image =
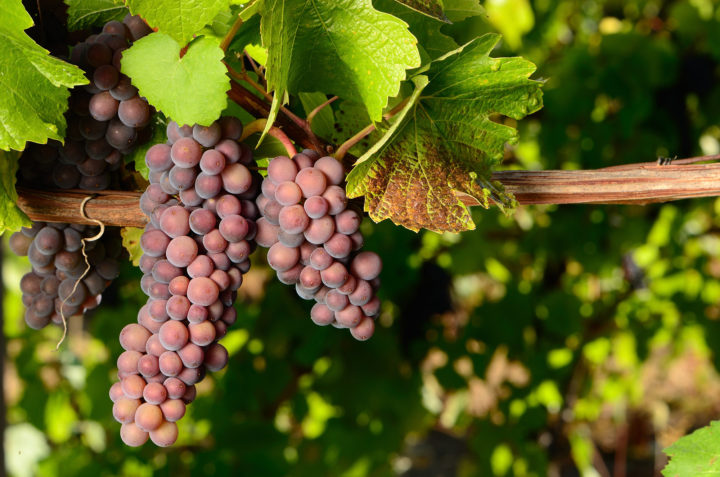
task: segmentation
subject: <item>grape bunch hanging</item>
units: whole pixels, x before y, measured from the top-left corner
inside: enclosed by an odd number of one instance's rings
[[[128,15],[123,22],[113,21],[106,23],[100,34],[92,35],[72,49],[70,61],[83,69],[92,83],[72,89],[66,119],[68,126],[64,144],[54,141],[46,145],[31,144],[20,158],[17,183],[22,186],[97,191],[121,187],[123,156],[132,152],[136,146],[148,140],[150,135],[149,124],[152,110],[126,76],[120,73],[120,57],[132,42],[148,34],[152,30],[138,17]],[[15,254],[29,257],[32,269],[21,281],[26,324],[35,330],[51,323],[62,324],[64,319],[96,307],[100,302],[102,292],[118,274],[118,260],[122,251],[119,234],[116,230],[106,232],[97,240],[92,240],[98,233],[98,227],[74,224],[37,222],[10,237],[10,247]]]
[[[314,323],[348,329],[358,341],[371,338],[381,303],[376,295],[382,263],[377,253],[362,251],[361,211],[348,201],[343,188],[344,170],[340,162],[311,150],[271,159],[264,175],[254,160],[251,148],[240,141],[244,126],[236,118],[224,117],[208,126],[167,123],[167,142],[151,146],[145,155],[149,184],[140,199],[140,207],[149,220],[140,242],[143,254],[138,265],[143,273],[139,286],[148,298],[137,314],[137,322],[126,325],[119,335],[124,352],[117,358],[118,380],[110,388],[114,419],[121,423],[120,436],[127,445],[139,446],[150,440],[158,446],[171,446],[178,438],[177,424],[196,395],[196,386],[208,372],[224,368],[229,354],[220,341],[237,319],[234,302],[257,245],[268,248],[267,261],[283,284],[293,285],[300,298],[316,301],[309,315]],[[140,18],[129,16],[122,22],[108,22],[100,33],[73,48],[70,61],[84,68],[92,83],[71,93],[66,142],[29,147],[20,161],[19,185],[96,191],[127,186],[122,158],[149,138],[153,110],[119,68],[123,49],[151,31]],[[118,261],[122,250],[117,231],[109,231],[96,241],[97,227],[39,222],[11,236],[10,245],[15,253],[28,256],[34,269],[21,280],[27,323],[35,329],[98,306],[103,289],[118,275]]]

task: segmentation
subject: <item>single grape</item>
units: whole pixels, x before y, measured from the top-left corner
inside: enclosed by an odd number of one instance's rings
[[[194,304],[209,306],[217,300],[219,294],[219,290],[216,284],[210,279],[206,277],[199,277],[191,279],[188,286],[187,295],[188,299]]]
[[[54,228],[49,226],[46,226],[38,232],[34,240],[34,244],[38,251],[46,255],[51,255],[56,253],[61,249],[63,236],[61,232]]]
[[[345,308],[349,303],[348,297],[338,292],[338,291],[334,289],[327,292],[325,299],[325,303],[327,307],[331,310],[335,312],[339,311]]]
[[[368,251],[361,252],[354,257],[350,265],[350,268],[353,274],[362,279],[368,281],[372,280],[379,276],[382,269],[382,262],[380,258],[376,253]]]
[[[225,167],[226,159],[222,153],[214,149],[208,149],[202,155],[199,165],[202,172],[208,175],[216,175],[221,173]]]
[[[178,295],[174,295],[169,298],[166,303],[165,308],[166,313],[171,319],[176,320],[182,320],[186,319],[191,304],[188,299],[184,296]]]
[[[285,156],[277,156],[269,162],[267,171],[269,179],[276,184],[279,184],[286,181],[294,181],[298,171],[297,165],[289,158]]]
[[[150,120],[150,109],[148,103],[137,95],[136,97],[121,101],[117,109],[118,118],[128,127],[139,128],[146,126]]]
[[[179,236],[171,240],[167,246],[166,253],[167,260],[172,264],[178,267],[186,267],[194,260],[198,253],[198,245],[190,236]]]
[[[190,368],[192,369],[197,368],[203,364],[204,357],[204,353],[203,349],[199,346],[191,342],[189,342],[182,348],[177,352],[183,363],[186,368]]]
[[[170,169],[168,174],[168,178],[172,186],[179,191],[187,190],[194,186],[198,176],[194,168],[184,168],[175,166]]]
[[[104,91],[95,95],[90,99],[89,106],[90,115],[97,121],[108,121],[114,117],[118,112],[120,102],[115,99],[108,91]]]
[[[189,137],[182,137],[173,144],[171,148],[171,157],[174,164],[180,167],[189,168],[196,166],[199,163],[202,156],[202,148],[195,140]]]
[[[149,435],[152,442],[161,447],[166,447],[170,446],[176,442],[178,435],[178,430],[177,426],[174,422],[164,421],[157,429],[150,431]]]
[[[239,215],[231,214],[223,218],[220,222],[218,229],[220,233],[228,242],[235,243],[244,239],[248,235],[249,227],[247,220],[243,217]]]
[[[159,357],[159,367],[162,374],[169,377],[177,376],[182,370],[183,366],[182,361],[175,351],[164,351]],[[168,387],[168,396],[171,397],[171,391]],[[179,323],[175,321],[167,323]]]
[[[136,411],[140,404],[141,400],[127,397],[123,390],[123,396],[114,401],[112,413],[115,420],[121,423],[128,423],[133,422]]]
[[[276,271],[284,271],[289,269],[297,263],[299,259],[299,252],[297,248],[290,248],[278,243],[276,243],[270,247],[267,257],[269,265]]]
[[[341,162],[330,156],[326,156],[317,160],[314,165],[315,168],[323,172],[327,179],[329,185],[334,185],[339,186],[343,182],[345,174]]]
[[[311,220],[308,226],[303,232],[306,240],[312,244],[319,245],[324,243],[335,233],[335,225],[334,221],[331,217],[326,215],[318,219]]]
[[[227,165],[227,167],[220,173],[222,180],[224,189],[229,193],[234,194],[241,194],[249,190],[252,184],[253,178],[249,169],[245,165],[238,163]]]
[[[132,323],[127,325],[121,330],[119,340],[123,349],[130,351],[132,350],[144,353],[147,341],[151,334],[146,328],[139,324]]]
[[[210,253],[218,253],[223,252],[226,248],[228,244],[227,240],[223,236],[219,229],[213,229],[202,237],[202,243],[206,250]]]
[[[278,217],[280,228],[290,234],[297,234],[301,233],[307,229],[311,222],[302,205],[296,204],[281,209]]]
[[[160,404],[163,415],[168,422],[175,422],[181,419],[185,415],[186,409],[186,405],[182,400],[178,399],[169,399]]]
[[[160,218],[160,227],[163,232],[170,237],[174,238],[186,235],[190,232],[189,218],[189,214],[186,208],[177,205],[169,207],[165,210],[163,212]]]
[[[312,196],[305,201],[303,206],[306,213],[311,219],[318,219],[327,214],[329,209],[328,203],[323,197],[319,196]]]
[[[364,316],[360,307],[352,305],[348,305],[348,306],[341,310],[335,312],[335,320],[341,325],[350,328],[352,328],[358,325],[363,317]]]
[[[375,327],[375,323],[373,319],[369,317],[364,316],[358,324],[354,327],[350,329],[351,335],[357,340],[361,341],[365,341],[369,339],[374,333]]]
[[[230,116],[225,116],[220,119],[219,123],[221,128],[222,133],[222,137],[227,139],[238,140],[241,136],[243,131],[243,127],[242,122],[238,119],[234,117]]]
[[[331,324],[334,320],[334,312],[325,305],[320,303],[317,303],[312,307],[310,315],[312,320],[316,325],[325,326]]]
[[[113,98],[119,101],[127,100],[137,95],[138,90],[131,83],[130,78],[124,75],[120,75],[117,84],[112,88],[109,91]]]
[[[138,136],[136,129],[126,126],[123,123],[116,119],[112,119],[107,128],[105,135],[105,139],[109,145],[116,149],[126,149],[131,147],[136,143]]]
[[[226,366],[229,358],[227,350],[225,347],[218,343],[212,343],[205,351],[205,365],[209,371],[217,372]]]
[[[235,195],[225,194],[218,198],[216,204],[216,212],[218,216],[222,219],[230,215],[237,215],[241,213],[241,205],[240,201]]]
[[[209,277],[214,270],[214,264],[212,260],[206,255],[198,255],[192,263],[188,265],[187,269],[187,273],[191,278],[202,277]]]
[[[299,283],[305,288],[314,290],[318,288],[322,285],[322,281],[321,276],[319,271],[309,266],[305,266],[302,270],[299,276]]]
[[[145,160],[148,167],[152,171],[167,171],[172,167],[173,163],[171,156],[171,149],[169,145],[165,144],[155,144],[148,149],[145,156]]]
[[[125,396],[131,399],[139,399],[142,395],[146,382],[142,377],[136,374],[132,374],[134,375],[129,375],[123,378],[121,382],[121,386]]]
[[[154,382],[146,385],[143,391],[143,399],[147,402],[151,404],[160,405],[167,400],[167,390],[163,384],[158,382]]]
[[[369,302],[361,307],[365,315],[372,317],[378,315],[380,311],[381,302],[377,296],[374,296]]]
[[[297,173],[295,181],[302,191],[303,197],[308,198],[314,196],[319,196],[325,192],[327,185],[327,180],[323,172],[315,168],[306,168]]]
[[[88,140],[97,140],[105,135],[109,124],[105,121],[97,120],[90,116],[80,118],[78,125],[78,130],[83,139]],[[78,163],[77,157],[65,157],[66,162],[71,163]],[[62,154],[60,158],[63,158]]]
[[[220,126],[216,121],[209,126],[194,125],[192,133],[193,138],[204,147],[212,147],[220,140],[222,133]]]
[[[276,186],[274,193],[274,197],[277,202],[284,206],[291,206],[299,203],[302,198],[302,191],[296,183],[291,181],[285,181]],[[263,182],[273,184],[269,181],[265,181]]]
[[[95,70],[93,74],[93,81],[96,87],[101,90],[109,90],[117,85],[119,78],[119,72],[114,66],[107,64],[109,65],[102,65]]]
[[[341,187],[334,185],[330,185],[321,196],[328,202],[330,215],[337,215],[346,209],[347,203],[347,197],[345,191]]]
[[[217,175],[209,175],[203,172],[201,172],[197,177],[195,181],[195,193],[204,199],[209,199],[214,198],[219,194],[220,194],[223,188],[223,180],[221,176]]]
[[[224,157],[223,166],[227,162],[228,164],[232,164],[238,162],[242,154],[241,148],[236,141],[229,139],[222,139],[219,143],[215,145],[214,150],[222,154]]]
[[[159,372],[159,368],[158,357],[150,354],[146,354],[139,358],[137,365],[137,370],[143,377],[148,378],[157,375]]]
[[[189,278],[185,276],[178,276],[169,281],[168,288],[171,294],[176,295],[182,295],[182,296],[186,295],[187,289],[189,282]]]
[[[173,320],[163,323],[160,329],[159,334],[160,341],[167,350],[176,351],[183,347],[187,343],[189,335],[187,327],[183,323]]]
[[[336,233],[326,241],[323,248],[335,259],[342,259],[349,256],[352,250],[352,241],[348,236],[340,233]]]
[[[140,243],[142,249],[145,254],[151,257],[159,257],[166,253],[166,251],[170,243],[170,238],[165,233],[160,230],[150,230],[143,233]]]
[[[343,285],[348,280],[349,274],[347,270],[343,264],[339,262],[335,262],[324,270],[320,271],[323,284],[331,288],[337,288]]]

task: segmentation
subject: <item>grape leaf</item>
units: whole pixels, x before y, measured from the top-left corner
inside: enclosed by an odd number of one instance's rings
[[[143,253],[140,243],[143,232],[143,228],[135,227],[123,227],[120,232],[121,234],[123,247],[128,251],[129,257],[134,266],[138,266]]]
[[[444,12],[443,0],[395,0],[395,1],[423,14],[445,22],[450,22]]]
[[[661,472],[666,477],[682,477],[694,475],[720,476],[720,421],[712,421],[710,425],[702,428],[678,440],[672,445],[664,450],[670,459],[668,465]]]
[[[512,207],[515,201],[503,192],[501,186],[490,182],[492,167],[501,161],[505,143],[516,141],[516,129],[490,121],[490,116],[499,114],[518,119],[542,107],[541,83],[529,79],[536,66],[523,58],[492,58],[488,55],[500,39],[499,35],[487,34],[430,64],[425,73],[414,78],[418,89],[388,131],[381,142],[361,157],[347,179],[347,190],[350,197],[365,195],[365,208],[375,221],[388,219],[411,230],[423,229],[456,232],[475,228],[467,208],[457,195],[468,194],[487,207],[491,198],[500,207]]]
[[[334,130],[335,119],[332,107],[331,105],[326,105],[317,113],[312,120],[311,124],[313,132],[321,137],[330,138]],[[299,93],[298,96],[305,112],[306,116],[317,107],[325,103],[328,99],[326,95],[321,93],[316,92],[314,93]]]
[[[481,15],[485,13],[485,11],[478,1],[480,0],[445,0],[445,6],[444,11],[448,19],[452,22],[459,22],[469,17]]]
[[[222,61],[224,54],[216,38],[202,37],[193,41],[182,58],[180,56],[181,45],[169,36],[156,32],[136,41],[129,49],[124,51],[121,63],[123,73],[127,74],[142,95],[155,107],[180,124],[197,124],[208,125],[218,118],[228,102],[226,93],[231,85]]]
[[[399,18],[406,22],[409,26],[411,32],[417,39],[422,53],[427,53],[423,57],[423,63],[441,56],[450,51],[457,49],[459,46],[454,39],[441,32],[441,27],[446,24],[432,17],[424,15],[402,5],[394,0],[379,0],[374,3],[378,8]]]
[[[220,11],[229,8],[230,0],[126,0],[126,3],[132,14],[141,16],[151,27],[159,29],[163,33],[171,36],[183,46],[192,39],[194,34],[198,33],[205,25],[209,24]]]
[[[37,44],[23,32],[34,25],[30,16],[25,10],[20,0],[7,0],[0,3],[0,42],[2,46],[0,51],[0,88],[3,92],[0,96],[0,149],[7,150],[12,149],[23,150],[27,141],[46,143],[49,138],[63,141],[66,125],[63,114],[66,109],[69,92],[67,88],[87,83],[84,73],[77,67],[50,56],[48,51]]]
[[[68,15],[67,26],[70,31],[77,30],[98,26],[102,26],[105,23],[112,20],[122,20],[128,11],[124,4],[123,0],[64,0],[68,7],[67,13]]]
[[[402,80],[406,77],[406,69],[419,66],[420,58],[415,39],[401,20],[373,8],[370,0],[264,0],[261,6],[261,34],[264,46],[268,47],[267,81],[269,91],[275,91],[270,125],[287,91],[291,93],[319,91],[364,103],[372,120],[380,120],[383,108],[387,105],[388,98],[397,94]]]
[[[22,226],[30,226],[31,222],[24,212],[16,205],[18,197],[15,187],[16,175],[20,153],[16,151],[10,151],[8,152],[0,150],[0,236],[5,230],[15,231],[19,230]]]

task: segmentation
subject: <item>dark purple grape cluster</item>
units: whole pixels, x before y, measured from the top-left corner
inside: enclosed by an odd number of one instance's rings
[[[320,158],[313,150],[305,150],[292,158],[281,156],[271,159],[256,204],[263,217],[258,220],[256,242],[263,247],[269,247],[268,261],[282,283],[294,285],[299,296],[306,300],[313,299],[317,302],[311,310],[311,319],[318,325],[332,325],[338,328],[349,328],[352,336],[359,340],[368,340],[374,332],[374,319],[380,311],[380,302],[375,293],[379,285],[379,276],[382,266],[381,258],[373,252],[358,252],[364,242],[359,228],[363,214],[349,207],[343,187],[344,171],[340,162],[329,156]]]
[[[115,233],[107,233],[101,241],[90,241],[85,244],[86,261],[82,253],[83,239],[96,235],[98,227],[73,224],[34,222],[31,228],[24,228],[10,237],[9,245],[13,253],[20,256],[28,256],[33,270],[24,275],[19,285],[23,294],[22,300],[26,308],[24,321],[33,329],[41,329],[50,323],[63,324],[61,319],[80,314],[99,305],[102,293],[119,272],[118,259],[123,251],[119,235]]]
[[[151,29],[138,17],[128,15],[122,22],[112,21],[105,24],[101,33],[92,35],[74,47],[69,61],[79,66],[86,72],[90,84],[72,90],[66,115],[67,127],[65,143],[51,142],[47,145],[30,145],[20,162],[19,173],[21,182],[35,187],[39,185],[64,189],[78,188],[93,191],[105,190],[111,186],[114,172],[123,166],[122,156],[131,152],[137,145],[147,141],[151,134],[149,127],[152,111],[146,100],[141,98],[127,76],[120,73],[120,61],[123,51],[129,47],[130,43],[150,33]]]
[[[254,200],[258,193],[262,177],[248,167],[253,163],[252,151],[238,142],[243,126],[237,119],[227,117],[208,126],[180,127],[172,121],[167,128],[168,143],[151,146],[146,155],[151,183],[141,198],[140,206],[150,219],[141,240],[143,255],[139,263],[143,274],[140,287],[149,298],[138,314],[138,323],[125,326],[119,339],[125,351],[117,360],[119,381],[110,390],[114,416],[122,424],[121,437],[128,446],[140,446],[150,438],[158,446],[171,446],[177,437],[176,421],[183,417],[186,405],[194,399],[196,383],[202,380],[207,370],[214,371],[224,368],[228,360],[227,350],[218,342],[237,319],[233,306],[243,275],[250,267],[249,254],[253,251],[258,213]]]
[[[119,183],[123,163],[122,156],[149,138],[150,108],[145,100],[138,96],[128,77],[119,72],[121,54],[132,42],[152,31],[140,18],[128,15],[123,22],[113,21],[107,23],[100,34],[92,35],[72,49],[71,62],[83,68],[92,82],[88,85],[73,89],[69,100],[70,108],[66,114],[68,129],[64,146],[53,140],[46,145],[30,144],[19,161],[18,183],[24,186],[68,189],[77,187],[84,190],[101,191]],[[101,240],[84,242],[90,269],[82,280],[78,281],[87,267],[82,251],[82,241],[96,235],[98,228],[89,226],[38,222],[12,236],[11,242],[14,253],[29,256],[33,270],[24,277],[21,286],[26,307],[25,319],[30,328],[42,328],[50,322],[61,323],[60,306],[66,318],[97,306],[101,294],[118,272],[117,260],[122,250],[118,231],[106,231]]]

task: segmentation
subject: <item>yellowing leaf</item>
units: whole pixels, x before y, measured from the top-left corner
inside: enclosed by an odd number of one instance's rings
[[[488,34],[433,62],[424,74],[414,78],[416,92],[387,132],[383,140],[361,157],[347,179],[347,190],[350,197],[365,196],[365,208],[376,222],[388,218],[397,224],[413,230],[423,229],[456,232],[475,228],[470,213],[458,196],[465,194],[473,197],[482,205],[489,206],[490,200],[504,208],[514,207],[514,199],[503,192],[501,185],[490,182],[493,167],[501,161],[505,144],[516,140],[516,130],[490,120],[490,116],[499,114],[519,119],[543,106],[540,83],[529,79],[536,66],[521,58],[491,58],[489,54],[499,40],[499,35]]]

